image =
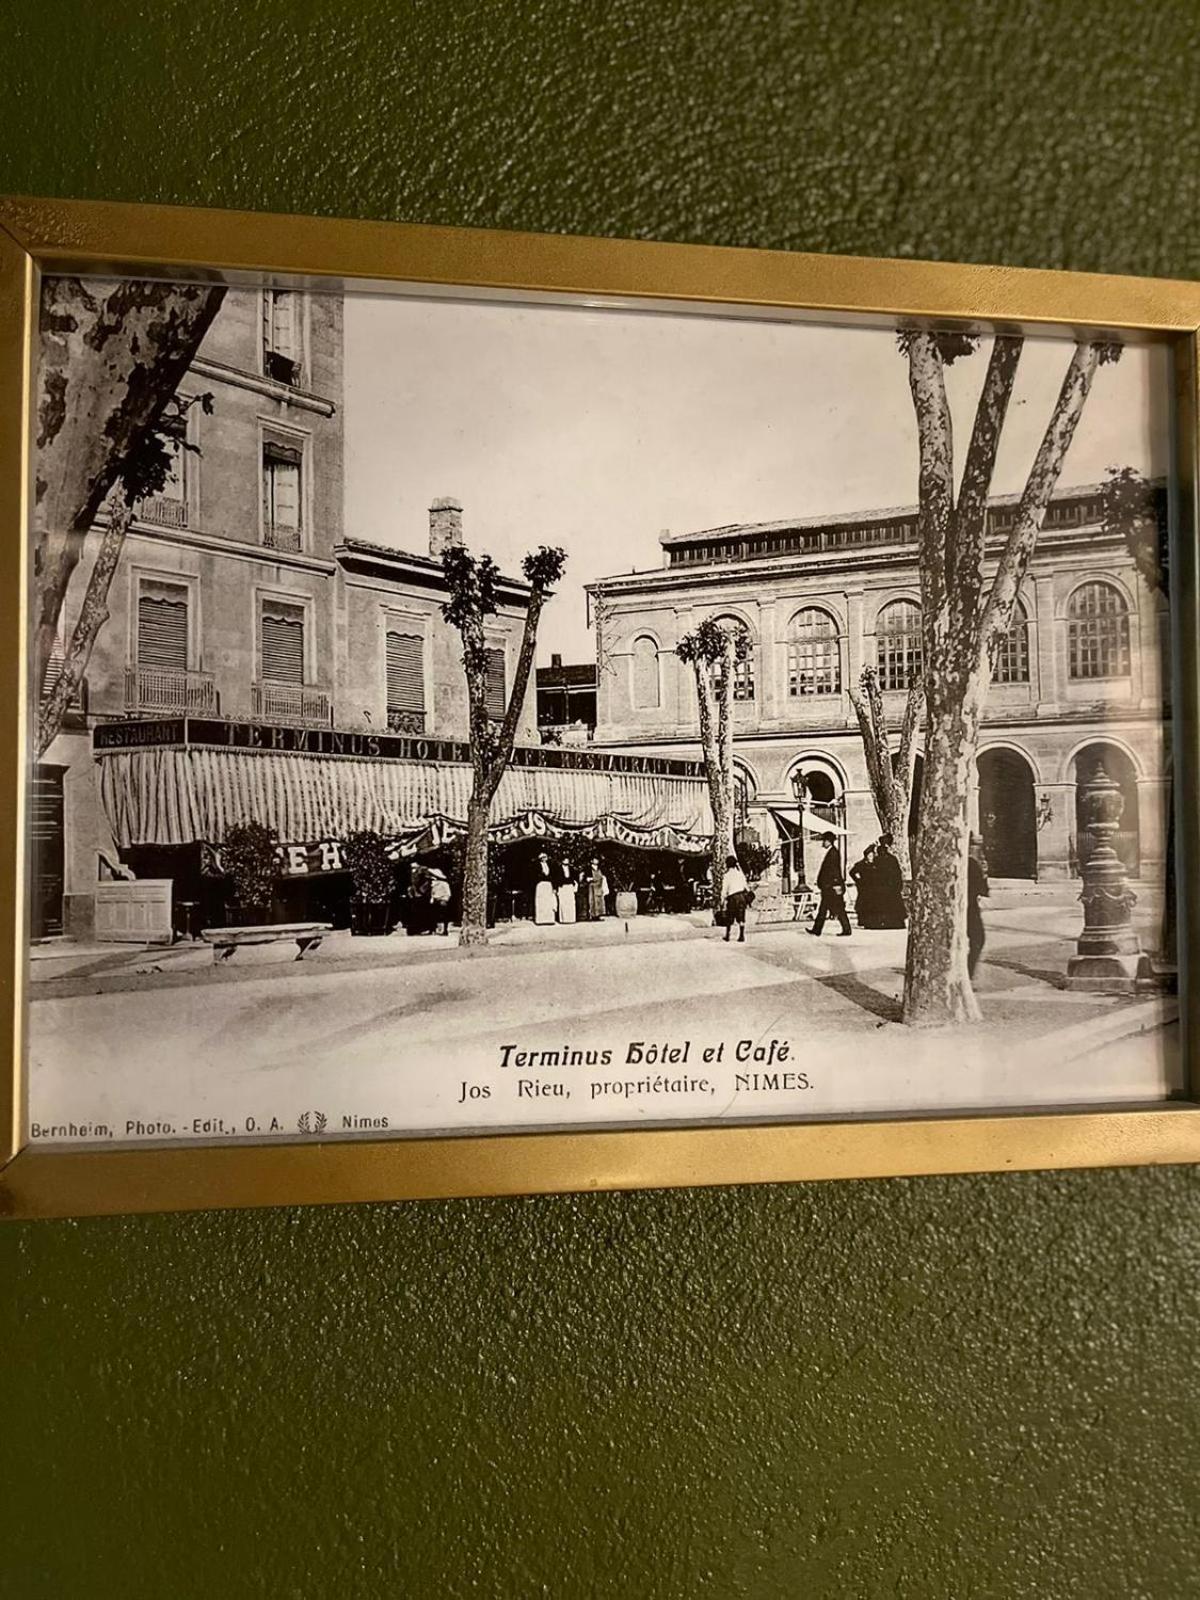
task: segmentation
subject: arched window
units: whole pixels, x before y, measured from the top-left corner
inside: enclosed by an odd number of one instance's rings
[[[913,600],[901,599],[888,604],[879,611],[876,628],[878,672],[881,688],[885,690],[907,690],[919,675],[922,665],[921,615],[919,607]]]
[[[828,613],[814,606],[799,611],[792,621],[788,646],[788,683],[790,696],[839,694],[841,686],[840,654],[836,625]]]
[[[1022,602],[1018,600],[1014,609],[1013,619],[1008,632],[1000,642],[996,650],[993,674],[993,682],[997,684],[1025,684],[1030,682],[1029,627],[1028,617]]]
[[[753,643],[744,622],[735,616],[722,616],[714,620],[724,631],[741,634],[746,640],[745,656],[734,662],[733,701],[751,702],[755,699]],[[719,691],[722,672],[721,663],[716,663],[713,670],[713,686]]]
[[[639,636],[633,642],[633,704],[636,709],[657,709],[660,705],[660,679],[658,647],[654,639],[648,636]]]
[[[743,827],[747,824],[749,807],[755,796],[755,785],[748,771],[739,764],[735,763],[733,775],[733,795],[735,827]]]
[[[1128,676],[1130,671],[1130,642],[1128,608],[1123,596],[1113,584],[1101,581],[1091,581],[1081,585],[1071,595],[1068,610],[1068,643],[1069,675],[1072,680],[1110,679]]]

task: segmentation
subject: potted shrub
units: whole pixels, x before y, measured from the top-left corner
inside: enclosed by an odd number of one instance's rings
[[[612,886],[615,894],[614,906],[616,917],[621,918],[633,917],[639,913],[636,887],[640,874],[637,855],[630,847],[621,846],[607,854],[603,862],[604,871]]]
[[[363,830],[350,835],[346,842],[344,857],[353,880],[354,892],[350,902],[350,925],[352,935],[375,936],[388,934],[391,927],[390,909],[394,885],[394,873],[382,836],[374,830]]]
[[[232,887],[232,899],[227,906],[227,923],[232,926],[256,926],[270,921],[273,893],[278,873],[277,852],[277,836],[274,830],[257,822],[237,823],[228,830],[221,847],[222,864]]]

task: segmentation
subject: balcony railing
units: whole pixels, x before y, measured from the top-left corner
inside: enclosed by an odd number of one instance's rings
[[[267,548],[298,553],[301,549],[301,532],[299,528],[278,525],[267,522],[263,527],[263,543]]]
[[[160,496],[149,496],[138,503],[136,513],[137,519],[160,525],[176,528],[186,528],[188,524],[187,506],[184,501]]]
[[[595,732],[594,726],[582,721],[571,723],[542,724],[538,727],[542,744],[554,746],[584,746],[593,740]]]
[[[255,682],[252,686],[252,713],[255,720],[294,726],[327,727],[332,722],[332,700],[328,691],[320,688],[269,682]]]
[[[425,713],[388,706],[387,711],[387,730],[392,733],[411,735],[419,735],[425,732]]]
[[[213,675],[203,672],[135,665],[126,669],[126,708],[132,712],[159,711],[183,714],[216,714],[220,708]]]

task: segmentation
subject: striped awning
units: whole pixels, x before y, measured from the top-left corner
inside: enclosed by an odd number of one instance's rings
[[[282,844],[342,838],[370,828],[391,839],[406,839],[437,822],[465,823],[472,771],[466,763],[391,759],[361,759],[305,754],[192,747],[98,751],[100,796],[118,846],[205,843],[218,846],[231,826],[253,820],[274,829]],[[711,811],[704,779],[690,776],[512,766],[502,779],[490,813],[493,831],[508,829],[531,815],[571,828],[606,823],[619,824],[622,837],[632,830],[696,850],[712,832]]]

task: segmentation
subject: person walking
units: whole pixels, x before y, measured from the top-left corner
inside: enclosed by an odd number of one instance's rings
[[[428,872],[428,884],[431,933],[447,936],[452,896],[451,886],[445,874],[438,867],[429,867]]]
[[[750,900],[749,884],[734,854],[727,856],[726,867],[722,881],[722,897],[724,904],[725,942],[729,942],[732,928],[735,923],[739,926],[739,942],[745,942],[745,922],[746,910]]]
[[[807,931],[810,935],[821,936],[827,916],[835,916],[840,924],[839,938],[852,936],[845,905],[845,879],[840,854],[837,848],[835,836],[830,832],[821,837],[826,853],[819,868],[816,881],[820,896],[820,904],[814,924]]]
[[[991,896],[987,873],[987,866],[980,837],[972,832],[970,838],[968,860],[967,906],[968,976],[973,978],[984,948],[986,935],[979,899]]]

